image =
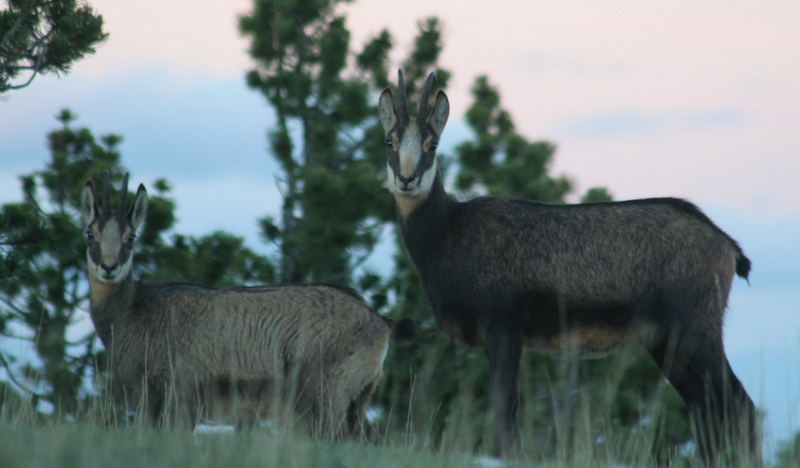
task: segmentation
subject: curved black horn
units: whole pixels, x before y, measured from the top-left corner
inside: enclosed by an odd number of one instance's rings
[[[119,203],[119,207],[117,213],[119,217],[124,217],[126,213],[127,202],[128,186],[129,173],[125,173],[123,179],[123,183]]]
[[[102,211],[105,217],[110,214],[111,203],[110,205],[110,180],[109,170],[104,171],[103,188],[103,202]]]
[[[427,120],[428,114],[428,103],[433,85],[435,81],[435,72],[431,72],[428,76],[425,83],[420,99],[419,108],[418,112],[417,117],[418,122],[423,123]]]
[[[402,69],[398,69],[398,98],[397,109],[398,117],[400,124],[404,125],[408,123],[409,117],[408,107],[406,95],[406,89]]]

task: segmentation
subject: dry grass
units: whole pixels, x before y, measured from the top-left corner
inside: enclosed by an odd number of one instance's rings
[[[642,428],[637,432],[613,430],[613,422],[603,420],[603,409],[580,406],[550,427],[543,427],[532,408],[524,405],[520,410],[522,445],[517,459],[503,462],[478,455],[475,439],[488,436],[483,425],[484,417],[466,389],[457,399],[456,410],[451,412],[443,429],[434,422],[440,403],[431,400],[421,384],[419,389],[412,389],[412,404],[405,406],[408,414],[386,411],[376,426],[374,440],[323,441],[311,439],[302,432],[294,432],[278,422],[279,429],[260,428],[247,432],[193,432],[147,427],[138,416],[123,423],[119,412],[106,397],[93,398],[76,420],[40,415],[25,401],[12,393],[0,391],[0,467],[78,467],[83,468],[117,466],[150,468],[173,467],[337,467],[428,467],[435,468],[458,467],[592,467],[699,466],[689,447],[655,459],[652,453],[659,427]],[[758,466],[754,461],[739,457],[738,461],[723,466],[738,467]],[[551,436],[569,431],[569,438]],[[651,419],[656,420],[657,407]],[[608,398],[613,398],[613,387]]]

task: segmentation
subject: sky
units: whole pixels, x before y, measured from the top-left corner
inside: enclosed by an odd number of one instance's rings
[[[725,343],[732,366],[757,404],[768,412],[766,430],[772,444],[800,428],[800,253],[797,242],[800,237],[800,130],[800,3],[791,0],[599,1],[548,2],[525,0],[495,0],[490,3],[467,0],[407,0],[400,2],[359,0],[345,8],[356,49],[384,27],[391,31],[396,41],[395,64],[410,48],[418,20],[435,14],[444,24],[443,66],[454,73],[448,88],[452,115],[440,146],[445,151],[468,135],[462,116],[469,103],[469,88],[477,75],[486,74],[499,91],[520,132],[531,139],[548,139],[559,146],[552,172],[569,175],[581,192],[591,186],[606,186],[617,199],[678,195],[696,203],[740,243],[754,264],[750,282],[735,280],[725,327]],[[160,176],[172,181],[179,220],[177,231],[198,234],[221,228],[242,236],[257,250],[265,249],[258,236],[255,218],[277,213],[280,194],[275,183],[275,165],[266,153],[265,133],[273,117],[262,97],[245,87],[243,75],[250,66],[246,41],[237,33],[236,16],[248,10],[249,1],[204,2],[202,9],[189,0],[123,2],[94,0],[89,3],[103,16],[110,38],[63,77],[39,77],[29,86],[0,100],[0,203],[19,199],[18,175],[40,168],[47,159],[44,135],[57,126],[53,116],[66,106],[79,115],[75,125],[90,127],[95,134],[120,133],[124,139],[120,148],[133,181],[150,184]]]

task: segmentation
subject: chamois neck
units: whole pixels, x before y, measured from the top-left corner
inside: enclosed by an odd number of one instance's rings
[[[125,279],[118,283],[104,283],[96,279],[90,274],[89,282],[90,286],[90,301],[91,317],[100,338],[105,342],[110,335],[111,325],[120,317],[126,314],[132,302],[135,288],[135,284],[129,272]]]
[[[129,276],[123,282],[113,283],[105,283],[98,280],[94,276],[90,275],[89,279],[90,291],[90,300],[92,309],[102,306],[108,299],[114,295],[121,289],[123,284],[131,277]]]
[[[413,259],[419,268],[422,263],[433,257],[427,253],[431,250],[436,251],[438,244],[443,238],[451,211],[458,203],[449,197],[444,189],[440,174],[437,173],[433,184],[425,199],[421,201],[405,216],[400,211],[399,222],[404,242]]]

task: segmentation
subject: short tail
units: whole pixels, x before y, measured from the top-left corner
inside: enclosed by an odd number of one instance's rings
[[[744,279],[749,281],[749,273],[751,269],[751,262],[749,258],[748,259],[740,249],[737,254],[735,268],[736,266],[736,274],[740,277]]]
[[[407,341],[413,339],[416,335],[416,329],[412,320],[407,318],[397,320],[382,316],[381,317],[384,321],[391,329],[394,339]]]

